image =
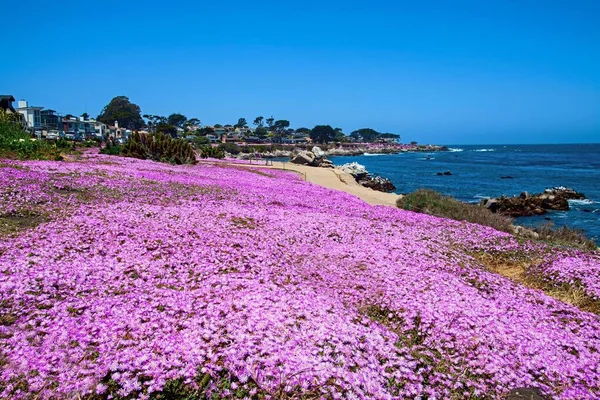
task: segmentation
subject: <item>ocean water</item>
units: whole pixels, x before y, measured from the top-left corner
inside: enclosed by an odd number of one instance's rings
[[[420,188],[432,189],[463,201],[477,203],[481,198],[518,195],[522,192],[539,193],[548,187],[567,186],[585,194],[588,200],[570,202],[570,211],[551,211],[542,216],[517,218],[516,223],[527,226],[532,226],[550,221],[557,226],[567,226],[584,230],[586,235],[600,244],[600,144],[569,144],[565,145],[512,145],[448,146],[451,150],[447,152],[429,153],[405,153],[394,155],[371,155],[330,157],[336,165],[355,161],[366,166],[369,172],[389,178],[397,188],[397,193],[409,193]],[[451,171],[452,175],[437,176],[437,172]],[[502,179],[508,175],[513,179]]]

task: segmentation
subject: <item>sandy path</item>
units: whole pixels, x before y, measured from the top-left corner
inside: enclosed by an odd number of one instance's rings
[[[262,165],[255,161],[253,164],[248,163],[240,164],[239,163],[231,164],[236,166],[286,170],[298,172],[309,182],[328,188],[348,193],[355,196],[372,205],[382,205],[396,207],[396,201],[398,195],[391,193],[386,193],[373,190],[362,186],[356,183],[352,176],[343,172],[337,168],[330,169],[293,164],[288,162],[284,163],[275,161],[272,166],[268,166]]]

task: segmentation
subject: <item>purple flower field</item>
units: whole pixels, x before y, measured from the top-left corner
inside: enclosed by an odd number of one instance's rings
[[[501,398],[513,388],[535,386],[554,399],[600,399],[600,317],[559,301],[488,271],[470,255],[475,251],[503,252],[526,251],[531,247],[490,228],[364,203],[353,196],[305,183],[293,173],[220,165],[175,166],[119,157],[88,155],[78,162],[0,161],[0,223],[37,223],[0,236],[0,398],[149,398],[177,386],[210,398],[298,398],[394,399]],[[544,276],[559,282],[575,280],[597,296],[600,279],[598,255],[565,253],[556,253]]]

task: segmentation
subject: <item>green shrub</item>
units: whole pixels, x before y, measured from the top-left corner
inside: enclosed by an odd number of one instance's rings
[[[198,148],[200,155],[201,158],[211,158],[222,159],[226,156],[222,147],[215,147],[208,145],[204,146],[201,146]]]
[[[117,156],[121,154],[122,148],[124,146],[118,145],[107,145],[106,147],[102,148],[101,147],[100,153],[103,154],[109,155],[113,155]]]
[[[74,142],[67,140],[64,138],[60,138],[54,142],[55,146],[59,149],[68,151],[72,151],[76,148]]]
[[[512,220],[507,217],[493,213],[485,208],[472,204],[464,203],[448,196],[444,196],[439,193],[432,190],[420,189],[406,196],[399,197],[396,204],[399,208],[456,220],[461,221],[466,221],[482,225],[489,226],[498,230],[510,233],[513,232]]]
[[[232,155],[236,155],[240,153],[240,148],[237,144],[233,143],[222,143],[218,146],[221,148],[226,152],[232,154]]]
[[[135,132],[127,143],[121,148],[121,155],[128,157],[151,160],[176,164],[193,164],[197,162],[194,150],[190,143],[180,139],[174,139],[167,135],[160,133],[150,134]]]
[[[192,142],[196,147],[208,144],[210,143],[210,140],[205,136],[197,136],[192,139]]]
[[[96,139],[88,139],[81,143],[81,145],[86,148],[96,147],[100,147],[100,140]]]

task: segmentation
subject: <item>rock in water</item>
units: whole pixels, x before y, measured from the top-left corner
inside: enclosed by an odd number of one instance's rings
[[[571,188],[560,186],[558,187],[555,187],[550,189],[546,189],[544,193],[553,195],[557,195],[566,198],[567,200],[572,199],[586,199],[586,196],[582,193],[580,193]]]
[[[510,197],[504,196],[494,199],[485,199],[480,202],[480,205],[486,207],[491,211],[515,217],[538,215],[546,214],[547,210],[560,211],[565,211],[570,209],[568,199],[585,199],[584,195],[572,189],[564,187],[555,187],[557,188],[547,189],[542,193],[533,195],[527,192],[523,192],[518,196]]]

